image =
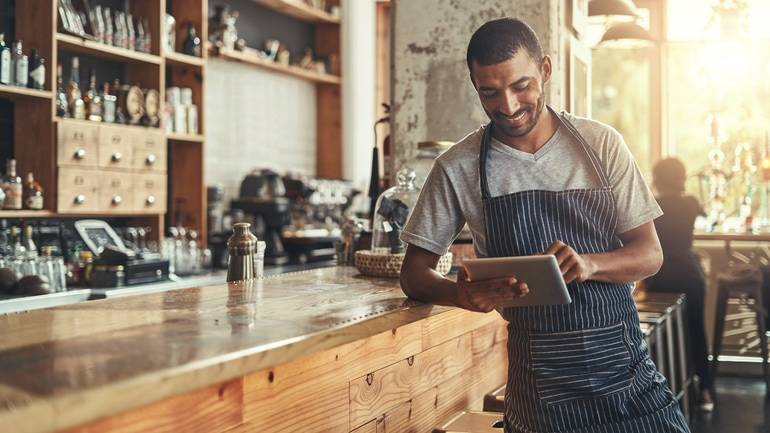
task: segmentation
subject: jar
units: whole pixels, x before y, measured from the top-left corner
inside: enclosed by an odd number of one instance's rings
[[[375,207],[373,226],[372,251],[378,254],[397,254],[405,252],[406,244],[399,239],[402,230],[418,198],[419,190],[415,185],[415,171],[406,167],[398,171],[396,175],[396,185],[384,191],[378,198]]]
[[[415,184],[421,188],[424,183],[427,176],[430,171],[435,160],[437,158],[447,150],[453,146],[455,142],[447,141],[425,141],[417,143],[418,151],[415,161],[416,179]]]

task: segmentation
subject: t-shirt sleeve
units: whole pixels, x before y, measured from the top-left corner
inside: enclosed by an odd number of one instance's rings
[[[607,140],[608,150],[607,170],[616,202],[618,219],[616,229],[616,234],[621,234],[654,220],[663,214],[661,209],[637,165],[630,151],[621,134],[613,129],[608,132]]]
[[[438,255],[446,254],[448,248],[463,228],[465,221],[458,198],[450,179],[445,170],[437,160],[433,166],[422,188],[417,201],[401,234],[401,240],[409,244],[417,246]]]

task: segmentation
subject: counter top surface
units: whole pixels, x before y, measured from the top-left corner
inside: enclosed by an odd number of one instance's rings
[[[51,431],[137,407],[167,397],[210,385],[382,332],[449,310],[409,300],[404,296],[397,281],[364,277],[351,267],[332,267],[283,275],[245,283],[224,284],[94,301],[0,317],[0,424],[18,426],[17,431]]]

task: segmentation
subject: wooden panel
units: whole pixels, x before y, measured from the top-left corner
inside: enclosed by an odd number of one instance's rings
[[[46,78],[45,89],[50,90],[56,87],[54,81],[56,66],[53,47],[53,34],[55,27],[55,9],[56,0],[24,0],[15,2],[15,38],[24,42],[25,54],[31,48],[36,48],[41,56],[46,60]],[[10,47],[9,35],[6,34],[6,44]]]
[[[268,427],[270,432],[321,431],[337,432],[349,430],[348,414],[349,410],[348,391],[348,383],[343,376],[332,373],[321,375],[310,373],[295,375],[277,381],[274,371],[263,371],[244,378],[244,419],[257,426]],[[291,412],[299,408],[298,414]]]
[[[99,125],[98,154],[98,164],[100,168],[104,168],[128,170],[132,168],[133,162],[133,152],[134,130],[131,128],[112,125]]]
[[[145,53],[115,46],[113,46],[71,35],[58,33],[56,36],[58,47],[66,51],[85,55],[115,62],[138,64],[157,65],[161,63],[161,58],[157,55]],[[153,35],[153,45],[157,38]]]
[[[133,197],[134,192],[133,187],[133,175],[123,172],[103,170],[99,172],[98,191],[98,207],[99,211],[114,213],[131,212],[135,210],[133,207],[134,202]]]
[[[413,357],[354,380],[350,382],[350,422],[352,427],[360,426],[381,414],[436,385],[448,377],[458,374],[471,366],[471,337],[469,333],[419,354]]]
[[[242,422],[242,383],[239,378],[226,383],[206,388],[150,405],[135,411],[101,420],[87,425],[68,430],[65,433],[99,433],[103,432],[124,433],[175,433],[179,432],[192,433],[205,433],[222,432]]]
[[[165,174],[133,174],[133,185],[132,202],[130,208],[135,212],[158,213],[165,213],[167,202],[167,178]]]
[[[172,8],[171,13],[174,17],[176,21],[176,52],[182,52],[184,42],[187,38],[187,29],[188,23],[192,22],[195,26],[201,41],[205,41],[208,39],[204,33],[203,23],[208,21],[203,19],[207,15],[202,3],[197,0],[190,1],[188,0],[181,2],[177,0],[172,2]]]
[[[58,154],[57,160],[60,166],[86,167],[96,167],[98,164],[98,153],[99,131],[98,125],[92,122],[69,120],[63,120],[56,123],[57,130]]]
[[[321,9],[312,6],[300,0],[254,0],[254,1],[267,7],[288,15],[308,22],[317,23],[339,23],[339,17],[330,14]]]
[[[499,314],[495,311],[486,314],[476,313],[470,313],[464,310],[459,309],[455,309],[444,314],[435,316],[423,321],[423,347],[427,348],[435,346],[451,339],[455,338],[469,330],[491,323],[497,323],[501,318]]]
[[[165,18],[165,2],[160,0],[144,0],[142,1],[133,1],[129,3],[130,10],[133,15],[148,18],[151,36],[151,53],[155,55],[160,55],[161,25]],[[162,16],[164,19],[160,20]]]
[[[351,431],[351,433],[378,433],[378,421],[376,420],[372,420],[372,421],[362,426]]]
[[[341,179],[343,174],[342,133],[341,126],[342,120],[340,92],[340,87],[332,85],[317,85],[317,108],[316,112],[317,126],[316,172],[319,177]]]
[[[95,170],[63,167],[59,169],[58,212],[93,212],[99,210],[98,199],[98,186],[99,172]]]
[[[169,222],[173,225],[181,225],[198,230],[200,239],[205,243],[206,237],[206,191],[204,187],[204,169],[202,148],[200,143],[196,143],[169,141],[170,158],[169,167],[170,172],[169,179]]]
[[[48,100],[25,99],[15,102],[14,119],[14,152],[17,163],[17,172],[19,176],[25,176],[27,172],[33,172],[36,178],[41,184],[45,190],[44,208],[49,209],[55,209],[57,185],[55,174],[56,170],[56,151],[54,145],[54,128],[50,118],[50,104]]]
[[[148,129],[143,130],[134,131],[132,137],[133,157],[132,167],[134,170],[166,172],[167,168],[167,145],[165,137],[162,131]]]

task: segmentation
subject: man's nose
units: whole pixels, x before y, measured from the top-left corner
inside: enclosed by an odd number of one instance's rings
[[[500,111],[504,114],[508,116],[512,116],[519,109],[520,105],[517,98],[515,94],[509,91],[504,93],[500,108]]]

